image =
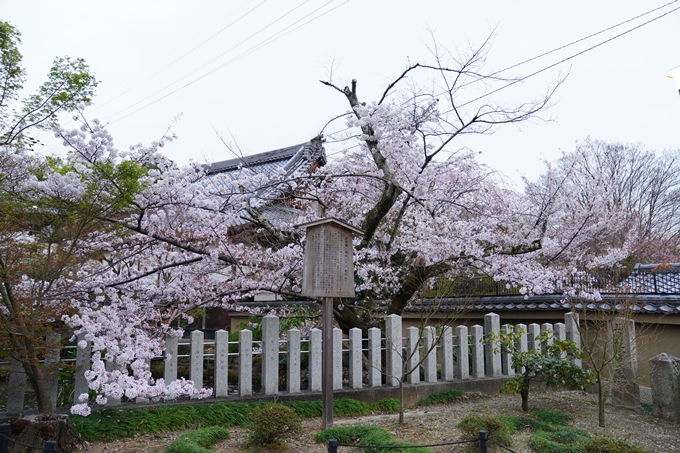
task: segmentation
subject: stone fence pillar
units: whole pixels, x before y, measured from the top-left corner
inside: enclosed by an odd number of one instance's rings
[[[672,421],[680,424],[680,359],[665,353],[662,353],[649,360],[653,410],[654,416]]]

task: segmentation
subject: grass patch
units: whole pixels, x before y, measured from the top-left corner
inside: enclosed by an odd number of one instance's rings
[[[543,453],[582,453],[582,443],[590,441],[590,437],[588,434],[576,429],[565,429],[552,432],[547,432],[539,430],[530,438],[529,446],[535,451]]]
[[[170,407],[162,405],[155,408],[111,408],[94,411],[87,417],[72,415],[71,420],[74,432],[80,441],[111,441],[140,434],[148,434],[167,431],[177,431],[199,426],[221,426],[227,428],[233,426],[243,426],[249,424],[249,414],[256,408],[263,407],[266,403],[218,402],[210,404],[199,404]],[[371,405],[349,398],[334,400],[334,415],[348,417],[365,415],[372,412],[397,412],[399,404],[397,399],[385,399]],[[321,417],[322,411],[321,401],[285,402],[283,405],[293,410],[299,418],[312,418]]]
[[[462,397],[466,393],[460,389],[450,389],[439,392],[433,394],[419,401],[417,405],[426,406],[438,404],[449,403],[454,402]]]
[[[214,453],[210,448],[216,443],[221,440],[229,438],[229,433],[225,428],[213,426],[211,427],[201,428],[195,431],[182,435],[167,448],[167,453]]]
[[[582,453],[645,453],[645,450],[633,445],[629,444],[626,439],[616,439],[609,437],[598,437],[583,445]]]
[[[462,432],[464,440],[468,440],[479,439],[479,430],[486,430],[489,439],[502,445],[508,447],[512,445],[511,431],[507,424],[502,420],[496,417],[490,416],[465,416],[457,426]]]
[[[366,451],[373,453],[393,453],[397,452],[412,453],[431,453],[430,449],[422,448],[413,448],[403,449],[394,447],[412,447],[415,445],[394,440],[388,432],[384,429],[372,426],[359,425],[351,427],[337,427],[321,431],[315,435],[314,440],[318,443],[326,443],[331,439],[335,439],[342,444],[355,444],[358,446],[378,446],[387,448],[372,448]]]
[[[379,401],[375,403],[370,404],[369,407],[370,412],[375,413],[395,413],[399,412],[399,408],[400,404],[398,399],[394,398],[387,398]]]

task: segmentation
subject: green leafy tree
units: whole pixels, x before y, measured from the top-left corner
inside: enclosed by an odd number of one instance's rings
[[[528,402],[531,382],[545,382],[547,386],[564,385],[580,388],[592,382],[590,372],[572,363],[569,358],[580,358],[582,353],[573,341],[554,339],[551,332],[541,331],[540,335],[535,340],[545,346],[542,350],[520,351],[517,347],[517,343],[523,333],[523,329],[519,328],[513,331],[501,333],[498,338],[492,338],[488,341],[498,340],[503,350],[512,354],[512,365],[518,372],[514,378],[506,380],[501,390],[510,394],[520,394],[522,399],[522,411],[529,411]]]
[[[23,87],[26,75],[21,63],[22,56],[18,48],[21,36],[18,30],[7,22],[0,21],[0,327],[4,331],[0,341],[22,365],[29,382],[35,393],[39,412],[52,412],[52,402],[46,384],[47,376],[57,372],[41,363],[49,350],[59,346],[59,337],[49,333],[60,334],[64,327],[60,320],[68,304],[68,291],[74,279],[65,277],[77,275],[83,262],[95,258],[97,251],[80,248],[81,240],[98,233],[101,201],[77,204],[67,203],[63,196],[48,196],[23,184],[27,181],[45,182],[47,173],[65,174],[69,170],[59,158],[46,158],[34,155],[26,150],[36,141],[27,134],[34,129],[49,129],[58,125],[58,113],[76,110],[80,104],[90,101],[96,82],[83,59],[57,58],[44,84],[33,94],[20,101],[20,91]],[[68,192],[67,180],[58,189]]]
[[[26,76],[25,69],[21,66],[22,58],[18,46],[21,42],[21,33],[8,22],[0,22],[0,146],[29,146],[36,141],[26,134],[32,129],[50,130],[58,125],[58,114],[75,110],[79,104],[90,102],[97,83],[86,62],[82,58],[57,57],[54,61],[46,82],[41,85],[36,92],[19,102],[19,107],[13,104],[19,100],[19,92],[23,88]]]

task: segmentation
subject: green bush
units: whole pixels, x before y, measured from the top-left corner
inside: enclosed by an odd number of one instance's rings
[[[464,440],[471,440],[479,438],[479,430],[486,430],[489,439],[504,446],[508,447],[512,445],[512,441],[509,427],[501,419],[491,416],[465,416],[457,426],[462,432]]]
[[[600,437],[593,439],[583,445],[582,453],[647,453],[643,449],[628,443],[627,439],[616,439],[609,437]]]
[[[292,409],[281,404],[269,403],[262,407],[255,408],[251,413],[249,417],[252,423],[251,427],[249,443],[250,446],[282,446],[284,438],[301,430],[301,424],[299,418]]]
[[[448,403],[454,402],[463,396],[466,393],[460,389],[450,389],[435,393],[419,401],[417,405],[426,406],[437,404]]]
[[[555,411],[550,411],[537,408],[531,409],[531,412],[533,417],[538,420],[549,424],[558,425],[565,425],[569,422],[573,420],[573,417],[567,414],[561,412]]]
[[[369,406],[367,403],[349,398],[342,398],[334,401],[333,408],[335,416],[353,416],[366,415],[370,412]]]
[[[537,431],[530,440],[529,445],[534,451],[541,453],[582,453],[582,444],[590,440],[589,435],[581,430],[567,428],[553,432]]]
[[[362,450],[373,453],[394,453],[398,452],[409,453],[431,453],[429,449],[423,448],[414,448],[402,449],[394,447],[413,447],[413,444],[395,441],[387,431],[381,428],[370,426],[359,425],[350,427],[338,427],[325,430],[315,435],[314,440],[318,443],[326,443],[331,439],[335,439],[342,444],[355,444],[358,446],[379,446],[387,448],[374,448]]]
[[[395,413],[399,411],[400,403],[398,399],[394,398],[387,398],[379,401],[375,403],[369,405],[369,412],[391,413]]]
[[[214,426],[212,427],[201,428],[197,430],[183,435],[173,442],[167,450],[167,453],[214,453],[209,449],[218,441],[229,438],[229,432],[223,428]]]

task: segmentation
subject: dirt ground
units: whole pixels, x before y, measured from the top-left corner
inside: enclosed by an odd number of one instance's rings
[[[597,407],[594,396],[578,391],[542,391],[531,395],[530,406],[550,410],[556,410],[570,414],[574,417],[573,425],[586,430],[594,436],[607,434],[619,438],[628,438],[629,442],[653,453],[680,452],[680,426],[657,419],[648,413],[607,406],[607,428],[597,427]],[[420,408],[408,409],[405,415],[405,424],[400,426],[396,414],[334,419],[335,426],[366,424],[382,427],[391,433],[395,439],[421,444],[445,443],[460,440],[456,424],[467,414],[502,415],[521,415],[519,396],[470,394],[457,403]],[[173,440],[183,433],[178,432],[139,436],[129,439],[106,443],[99,442],[83,445],[82,451],[89,453],[147,453],[164,452]],[[288,441],[292,453],[327,453],[327,446],[313,442],[313,435],[320,430],[321,419],[303,421],[303,433]],[[240,453],[248,434],[244,428],[230,428],[231,438],[216,445],[213,450],[217,452],[230,453]],[[527,430],[514,434],[512,450],[518,453],[530,451],[527,446],[531,433]],[[430,448],[433,453],[460,451],[452,446]]]

